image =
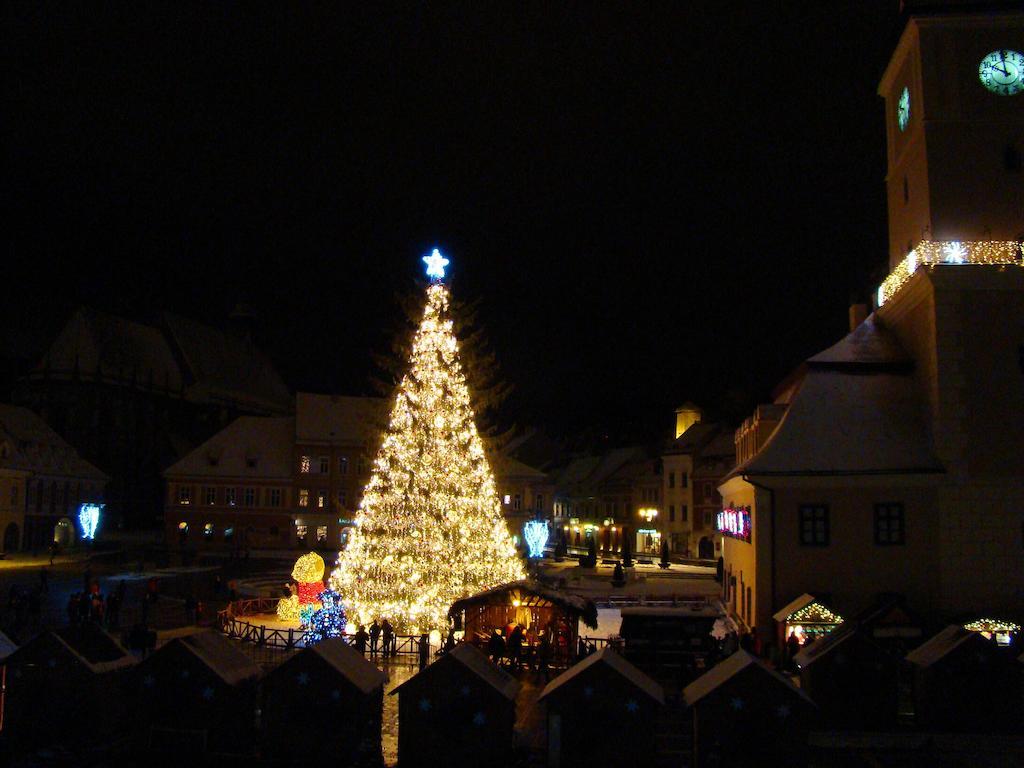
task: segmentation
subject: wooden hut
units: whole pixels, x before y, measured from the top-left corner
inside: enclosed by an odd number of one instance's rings
[[[950,625],[908,655],[905,660],[913,667],[915,716],[920,726],[932,730],[971,732],[1011,732],[1019,730],[1022,724],[1021,676],[1019,666],[1012,656],[978,633],[956,625]]]
[[[614,650],[606,647],[580,661],[547,684],[538,700],[545,702],[547,711],[548,768],[582,768],[601,765],[647,765],[654,764],[656,743],[655,725],[665,699],[662,687]]]
[[[624,655],[628,660],[667,688],[677,691],[701,674],[710,666],[717,651],[717,642],[711,634],[717,620],[724,618],[724,612],[720,605],[704,602],[697,602],[676,607],[630,607],[621,609],[622,622],[620,630],[624,643]]]
[[[790,634],[794,632],[802,644],[809,637],[813,637],[814,641],[822,639],[844,621],[843,617],[830,609],[825,600],[805,592],[785,606],[773,615],[777,628],[776,643],[778,648],[783,648]]]
[[[833,725],[850,728],[885,728],[895,725],[898,705],[901,663],[907,648],[916,646],[920,640],[920,626],[907,609],[899,596],[882,596],[865,611],[839,625],[832,633],[801,650],[794,659],[800,673],[801,686],[821,709],[823,716]]]
[[[523,580],[499,586],[455,602],[449,612],[449,617],[454,620],[456,627],[464,629],[466,641],[478,646],[485,645],[494,629],[504,636],[510,627],[520,624],[526,629],[524,653],[527,657],[542,634],[548,633],[552,642],[552,663],[556,666],[567,666],[575,657],[580,621],[592,629],[597,629],[597,609],[593,602],[588,599],[547,587],[534,580]]]
[[[382,764],[381,731],[383,691],[386,675],[340,638],[330,638],[300,651],[268,673],[263,680],[263,736],[264,754],[278,762],[288,762],[298,754],[305,760],[340,766]]]
[[[693,757],[691,765],[700,768],[704,766],[806,765],[808,751],[807,736],[817,717],[816,707],[806,694],[751,654],[740,650],[719,663],[684,689],[683,697],[692,717],[693,739]]]
[[[122,683],[134,660],[114,638],[92,624],[43,633],[12,652],[3,660],[5,688],[2,692],[3,733],[14,747],[86,743],[95,744],[110,737],[122,726],[126,711]]]
[[[256,684],[261,672],[234,643],[218,632],[208,630],[172,640],[158,649],[135,668],[134,675],[136,748],[152,755],[174,754],[180,759],[214,754],[243,756],[255,753]]]
[[[468,643],[459,643],[454,649],[392,691],[399,696],[399,725],[398,760],[402,768],[443,765],[459,766],[468,765],[495,766],[506,765],[512,758],[515,700],[520,685],[513,677],[491,663],[481,650]]]

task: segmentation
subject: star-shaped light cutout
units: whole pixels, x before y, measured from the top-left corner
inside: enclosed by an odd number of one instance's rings
[[[784,719],[791,714],[791,710],[789,706],[785,704],[783,704],[776,707],[775,712],[780,719]]]
[[[470,695],[471,690],[469,685],[464,685],[460,687],[460,692],[463,697],[466,697]]]
[[[336,689],[331,692],[331,696],[332,700],[336,701],[340,700],[341,696],[341,694],[339,690]]]
[[[945,259],[946,263],[955,264],[961,264],[965,263],[967,255],[967,251],[963,244],[959,242],[951,242],[945,246]]]
[[[479,711],[473,715],[473,724],[476,726],[483,726],[486,722],[486,717],[485,712]]]
[[[309,680],[309,675],[305,672],[300,672],[296,678],[298,684],[303,686],[308,684]]]
[[[428,698],[424,698],[419,701],[419,709],[424,712],[428,712],[431,708],[431,702]]]
[[[57,663],[56,659],[52,658],[50,658],[47,662],[47,666],[52,669],[56,667]]]
[[[143,685],[148,688],[154,687],[156,681],[154,676],[151,673],[143,678]]]
[[[738,697],[733,697],[730,703],[732,709],[737,711],[742,710],[744,706],[744,703],[742,699]]]
[[[588,685],[584,687],[583,692],[586,697],[591,697],[594,692],[593,686]]]
[[[426,272],[427,276],[437,280],[442,280],[445,275],[444,268],[450,263],[448,259],[442,256],[438,249],[435,248],[429,256],[421,257],[427,266]]]
[[[214,690],[211,686],[206,686],[202,691],[202,699],[209,701],[214,698]]]
[[[189,670],[185,669],[180,672],[180,677],[183,679],[187,679],[190,675],[190,674]]]
[[[638,702],[634,699],[629,699],[626,703],[625,707],[628,712],[632,713],[636,713],[639,708]]]

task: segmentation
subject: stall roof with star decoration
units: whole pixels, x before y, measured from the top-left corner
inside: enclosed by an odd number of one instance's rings
[[[746,670],[753,669],[769,676],[812,705],[816,706],[807,694],[777,672],[764,664],[751,654],[743,650],[739,650],[713,667],[683,690],[683,697],[687,706],[691,707],[704,698]]]
[[[609,667],[659,704],[664,704],[664,691],[659,684],[613,649],[607,646],[599,651],[591,654],[571,667],[556,678],[548,683],[538,698],[538,702],[572,681],[586,671],[599,664]]]
[[[349,646],[342,638],[327,638],[302,652],[316,653],[328,664],[335,669],[362,692],[369,693],[376,689],[381,688],[387,679],[387,675],[371,663],[361,654]]]

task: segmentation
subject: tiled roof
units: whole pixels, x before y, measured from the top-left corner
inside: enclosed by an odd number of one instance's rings
[[[279,417],[242,416],[165,470],[164,477],[183,476],[277,478],[291,478],[293,474],[294,417],[287,416]]]
[[[7,458],[0,457],[0,466],[45,474],[90,479],[104,483],[108,478],[104,473],[85,460],[38,416],[28,409],[0,403],[0,450],[6,449]]]
[[[373,439],[380,429],[386,426],[387,414],[387,403],[383,398],[328,395],[298,392],[296,396],[296,423],[295,436],[298,442],[361,443]]]

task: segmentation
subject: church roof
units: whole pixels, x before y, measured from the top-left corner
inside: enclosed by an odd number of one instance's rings
[[[0,466],[43,474],[92,479],[103,483],[109,478],[93,465],[81,458],[72,446],[65,441],[38,416],[26,408],[0,403]]]
[[[875,316],[871,315],[837,343],[808,359],[807,364],[814,368],[825,368],[832,367],[849,369],[854,368],[864,369],[869,368],[902,372],[911,370],[912,362],[910,357],[893,334],[875,321]]]

